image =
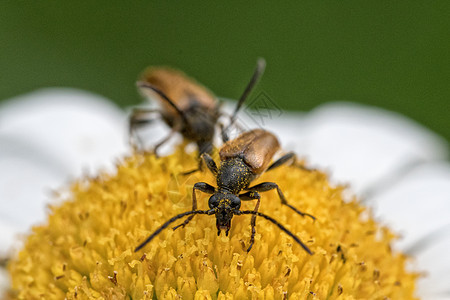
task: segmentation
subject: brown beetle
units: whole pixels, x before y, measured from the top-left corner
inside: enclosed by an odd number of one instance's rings
[[[193,201],[192,210],[173,217],[161,226],[134,250],[137,251],[143,247],[164,229],[168,227],[171,223],[187,215],[188,217],[184,222],[173,228],[174,230],[188,224],[196,214],[204,214],[211,215],[215,213],[218,236],[223,229],[228,236],[231,225],[231,221],[234,215],[252,214],[251,222],[252,232],[249,246],[247,252],[252,248],[256,231],[255,226],[257,216],[265,218],[276,225],[295,240],[307,253],[312,254],[311,250],[295,235],[278,222],[269,216],[259,212],[260,198],[259,192],[263,192],[276,189],[282,204],[287,206],[302,216],[308,216],[315,220],[314,216],[300,211],[288,203],[279,186],[273,182],[264,182],[253,186],[249,185],[264,172],[269,171],[295,159],[295,154],[291,152],[286,154],[271,164],[269,164],[275,153],[279,150],[280,146],[277,137],[270,132],[260,129],[255,129],[243,133],[235,139],[227,142],[220,150],[221,165],[219,169],[211,157],[206,152],[202,156],[205,163],[216,178],[217,189],[205,182],[199,182],[194,185],[192,197]],[[196,189],[212,195],[208,202],[210,210],[197,210]],[[241,201],[257,200],[254,210],[240,211]],[[242,189],[246,192],[241,193]]]
[[[204,153],[211,154],[213,147],[213,140],[219,117],[224,114],[220,109],[221,104],[211,92],[181,72],[172,69],[159,67],[154,67],[146,70],[137,85],[146,96],[155,96],[160,105],[160,109],[153,109],[137,108],[133,110],[129,119],[129,126],[131,143],[136,147],[136,141],[139,142],[138,136],[135,134],[135,130],[139,125],[143,125],[152,121],[149,117],[149,113],[158,113],[162,117],[164,121],[171,129],[171,133],[154,147],[154,152],[157,153],[158,148],[168,141],[177,132],[182,134],[184,138],[197,144],[199,156]],[[237,113],[265,70],[265,59],[259,59],[253,75],[243,94],[240,98],[233,114],[230,119],[230,123],[227,128],[235,121]],[[223,130],[221,125],[223,141],[227,139],[227,130]],[[194,172],[198,169],[186,173],[186,174]]]

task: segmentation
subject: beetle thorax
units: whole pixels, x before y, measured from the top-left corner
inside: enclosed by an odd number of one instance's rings
[[[238,194],[240,191],[249,186],[250,183],[256,176],[242,159],[238,157],[235,157],[222,161],[218,172],[217,179],[217,185],[220,190],[227,191],[234,194]]]
[[[189,124],[186,124],[183,130],[183,135],[187,138],[191,140],[198,142],[196,143],[203,142],[201,143],[207,142],[211,143],[213,139],[217,120],[217,116],[216,112],[207,109],[203,107],[193,107],[186,111],[185,110],[187,121],[188,119]]]

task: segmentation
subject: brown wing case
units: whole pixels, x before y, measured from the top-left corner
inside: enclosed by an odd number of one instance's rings
[[[163,92],[176,104],[179,109],[183,111],[196,102],[198,105],[212,110],[216,108],[217,104],[216,98],[210,91],[182,72],[174,69],[163,67],[148,67],[143,73],[139,80],[150,84],[161,90]],[[174,109],[164,101],[159,101],[165,110],[175,113]],[[142,89],[142,91],[146,96],[150,92],[155,98],[155,94],[147,89]]]
[[[235,139],[227,142],[220,150],[219,154],[221,160],[237,157],[241,157],[252,169],[255,174],[260,174],[266,170],[274,154],[279,150],[280,146],[279,142],[275,135],[267,131],[260,129],[255,129],[243,133]]]

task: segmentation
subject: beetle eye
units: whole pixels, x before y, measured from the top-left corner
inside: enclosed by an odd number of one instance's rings
[[[217,207],[219,203],[219,199],[218,199],[217,195],[214,195],[210,197],[208,203],[210,209],[216,208]]]
[[[237,197],[233,197],[231,200],[231,207],[235,209],[239,209],[241,205],[241,200]]]

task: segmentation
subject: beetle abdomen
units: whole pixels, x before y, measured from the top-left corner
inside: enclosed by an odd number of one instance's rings
[[[172,100],[173,100],[179,109],[183,111],[187,110],[194,103],[199,106],[214,110],[217,106],[217,101],[215,96],[210,91],[182,72],[177,70],[165,67],[148,67],[143,73],[140,80],[143,82],[150,84],[160,90]],[[165,110],[174,114],[176,113],[173,108],[164,101],[159,101]],[[147,96],[157,97],[152,92],[147,89],[141,91]]]

